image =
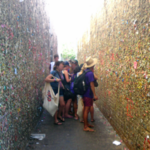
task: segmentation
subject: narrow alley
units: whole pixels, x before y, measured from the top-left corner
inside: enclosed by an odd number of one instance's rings
[[[95,122],[93,123],[95,131],[95,132],[92,133],[83,131],[83,123],[80,123],[80,122],[73,119],[66,119],[66,122],[59,126],[55,126],[53,123],[53,119],[45,110],[41,117],[39,122],[36,127],[33,131],[33,133],[40,134],[46,134],[46,137],[42,140],[30,140],[28,144],[29,144],[26,150],[32,150],[30,149],[39,150],[92,150],[127,150],[127,149],[125,145],[120,138],[113,129],[112,127],[104,117],[97,107],[94,104],[95,110]],[[114,141],[117,140],[121,142],[121,145],[117,146],[112,144],[113,140]]]
[[[150,150],[150,0],[0,0],[0,150],[130,150]],[[82,124],[78,119],[83,117]],[[96,120],[91,123],[91,118]]]

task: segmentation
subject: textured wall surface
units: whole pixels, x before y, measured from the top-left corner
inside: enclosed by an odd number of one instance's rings
[[[99,60],[96,66],[95,71],[99,78],[99,86],[96,90],[99,97],[99,101],[97,103],[100,109],[130,149],[138,150],[146,150],[150,149],[150,138],[149,140],[150,132],[150,1],[146,0],[117,0],[109,1],[105,0],[104,4],[101,7],[94,16],[91,17],[91,23],[90,32],[86,32],[83,36],[78,45],[78,58],[80,63],[84,61],[90,55],[95,57]]]
[[[51,56],[50,61],[54,61],[54,55],[57,54],[58,54],[58,47],[57,49],[58,45],[57,34],[56,34],[54,26],[52,21],[50,19],[50,35],[51,37],[50,44]]]
[[[41,99],[41,92],[45,77],[48,73],[48,69],[50,58],[50,47],[51,39],[49,29],[50,24],[45,12],[43,0],[0,0],[0,149],[4,150],[13,150],[22,149],[25,147],[26,141],[32,129],[35,125],[39,117],[42,110],[40,106],[42,102]]]

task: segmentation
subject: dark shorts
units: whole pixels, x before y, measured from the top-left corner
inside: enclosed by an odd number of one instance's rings
[[[72,99],[72,101],[75,101],[77,99],[77,95],[72,93],[72,96],[68,98],[67,99],[64,95],[64,99],[66,102],[70,99]]]
[[[87,107],[93,106],[93,98],[84,97],[83,99],[84,105],[85,106],[89,106]]]
[[[75,101],[77,99],[77,95],[75,94],[73,94],[72,99],[72,101]]]
[[[63,93],[63,89],[60,89],[59,97],[60,95],[60,97],[64,95]],[[58,89],[53,89],[54,93],[57,94],[58,93]]]
[[[64,101],[66,102],[71,99],[72,99],[72,95],[70,91],[66,92],[64,89]]]

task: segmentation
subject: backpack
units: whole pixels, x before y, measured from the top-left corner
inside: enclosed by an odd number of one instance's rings
[[[90,72],[92,71],[87,70],[89,71],[84,71],[79,77],[78,76],[74,82],[74,90],[75,94],[80,95],[85,95],[83,94],[87,91],[88,87],[86,84],[86,73]]]
[[[76,77],[74,73],[73,77],[74,75],[74,79],[71,83],[70,86],[70,91],[74,94],[75,93],[74,90],[74,83],[77,77],[77,75]]]
[[[73,98],[73,94],[71,92],[67,87],[66,89],[65,82],[66,81],[61,81],[63,85],[63,89],[64,99],[67,100],[72,99]],[[59,72],[56,71],[57,75],[58,74],[61,80],[61,77],[59,73]],[[64,73],[63,75],[64,79],[65,79]]]

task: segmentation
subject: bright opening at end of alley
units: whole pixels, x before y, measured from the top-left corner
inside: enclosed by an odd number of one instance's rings
[[[67,45],[69,51],[69,48],[74,50],[77,55],[77,43],[78,41],[82,36],[85,31],[90,30],[90,21],[91,15],[95,13],[98,8],[99,7],[103,4],[103,0],[45,0],[46,11],[48,15],[50,18],[50,22],[52,22],[56,33],[58,38],[58,52],[61,58],[62,50],[64,49],[63,45]]]

